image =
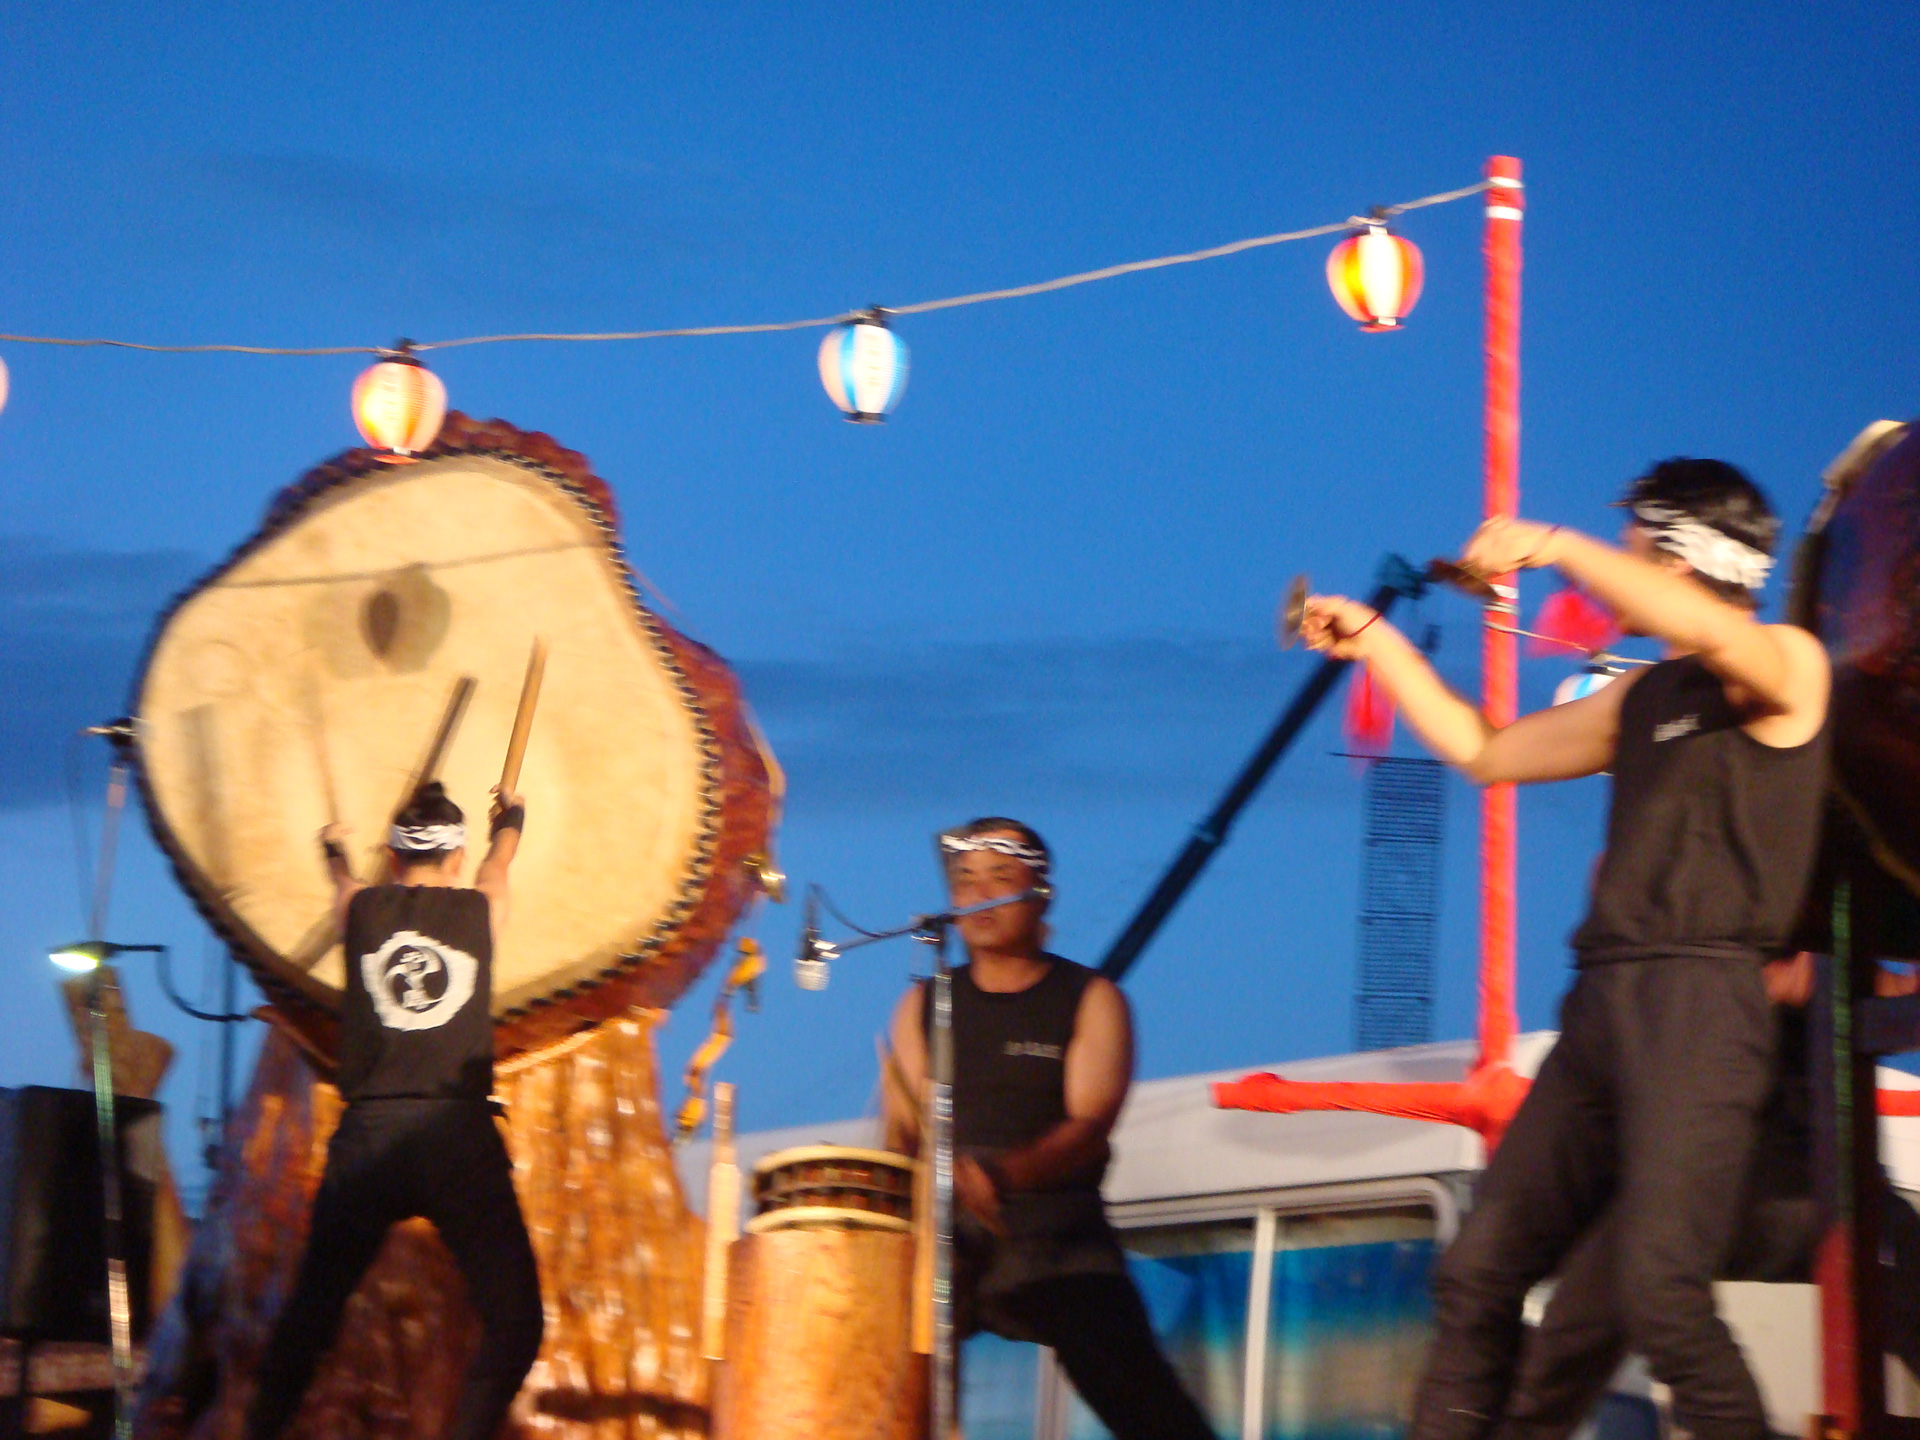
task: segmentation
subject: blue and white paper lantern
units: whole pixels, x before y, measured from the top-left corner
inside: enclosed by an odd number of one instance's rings
[[[1590,696],[1605,688],[1622,673],[1620,669],[1602,664],[1588,665],[1580,671],[1564,679],[1556,688],[1552,703],[1557,706]]]
[[[887,326],[884,311],[876,308],[854,322],[834,327],[822,342],[818,357],[821,380],[829,396],[852,423],[879,423],[898,404],[905,387],[908,369],[908,349]]]

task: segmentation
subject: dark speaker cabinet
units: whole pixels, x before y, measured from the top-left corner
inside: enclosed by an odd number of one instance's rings
[[[102,1175],[94,1099],[90,1091],[35,1087],[0,1089],[0,1335],[35,1341],[110,1343]],[[142,1338],[148,1323],[154,1201],[161,1170],[161,1107],[154,1101],[121,1097],[116,1101],[123,1214],[122,1251],[126,1262],[134,1337]]]

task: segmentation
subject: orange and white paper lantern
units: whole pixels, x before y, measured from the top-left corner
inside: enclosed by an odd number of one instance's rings
[[[1330,255],[1327,264],[1327,278],[1337,303],[1368,332],[1397,330],[1420,296],[1425,274],[1419,248],[1378,224],[1369,224],[1342,241]]]
[[[352,409],[356,424],[365,441],[390,463],[409,463],[432,444],[444,422],[448,396],[442,381],[404,349],[391,354],[359,375],[352,390]]]

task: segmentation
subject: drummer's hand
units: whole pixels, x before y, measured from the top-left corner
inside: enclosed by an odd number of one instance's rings
[[[323,827],[319,834],[319,840],[322,845],[344,845],[352,833],[349,827],[335,820]]]
[[[1314,595],[1306,599],[1301,628],[1301,639],[1309,648],[1341,660],[1359,659],[1364,641],[1355,638],[1362,629],[1378,618],[1378,612],[1364,604],[1339,595]]]
[[[1875,994],[1880,997],[1889,998],[1911,995],[1920,990],[1920,971],[1910,970],[1897,970],[1883,964],[1876,967],[1875,980]]]
[[[491,788],[493,799],[490,809],[490,815],[496,818],[516,806],[525,805],[522,797],[516,794],[504,791],[497,785]]]
[[[960,1156],[955,1160],[954,1173],[955,1198],[961,1206],[994,1234],[1004,1234],[1005,1230],[999,1197],[992,1181],[977,1160],[970,1156]]]
[[[1515,518],[1495,517],[1483,522],[1466,544],[1459,558],[1462,567],[1481,577],[1490,577],[1524,569],[1552,565],[1555,561],[1555,547],[1561,528]]]
[[[1763,985],[1770,1002],[1794,1008],[1804,1007],[1810,1000],[1815,978],[1813,958],[1809,952],[1801,952],[1792,957],[1768,962],[1762,968]]]

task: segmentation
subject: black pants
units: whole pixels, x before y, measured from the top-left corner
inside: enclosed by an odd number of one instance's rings
[[[298,1276],[269,1341],[248,1423],[248,1440],[276,1440],[298,1407],[317,1363],[333,1342],[347,1301],[383,1245],[390,1227],[407,1218],[424,1217],[434,1224],[465,1277],[470,1301],[484,1332],[447,1435],[448,1440],[492,1440],[538,1352],[543,1329],[543,1311],[534,1256],[512,1184],[510,1162],[488,1106],[477,1101],[363,1100],[348,1107],[332,1140]]]
[[[1557,1280],[1552,1298],[1526,1349],[1519,1382],[1499,1431],[1502,1440],[1565,1440],[1591,1413],[1630,1348],[1613,1282],[1611,1222],[1604,1222],[1583,1239]],[[1732,1256],[1718,1279],[1808,1282],[1825,1217],[1810,1194],[1799,1198],[1764,1196],[1747,1209]],[[1883,1263],[1890,1267],[1882,1283],[1888,1348],[1916,1373],[1920,1373],[1920,1214],[1883,1180],[1877,1199],[1882,1215]]]
[[[997,1299],[995,1309],[1014,1322],[1018,1337],[1050,1346],[1076,1391],[1117,1440],[1216,1440],[1215,1433],[1159,1348],[1137,1288],[1124,1274],[1089,1274],[1034,1280]]]
[[[1561,1035],[1480,1182],[1473,1208],[1435,1273],[1435,1336],[1416,1407],[1411,1440],[1483,1440],[1507,1412],[1523,1338],[1522,1309],[1528,1289],[1557,1270],[1604,1211],[1612,1213],[1614,1240],[1605,1256],[1626,1342],[1673,1391],[1676,1419],[1700,1440],[1756,1440],[1766,1432],[1759,1393],[1732,1337],[1714,1310],[1711,1282],[1730,1252],[1763,1106],[1772,1086],[1776,1027],[1756,963],[1671,958],[1582,969],[1563,1004]]]

